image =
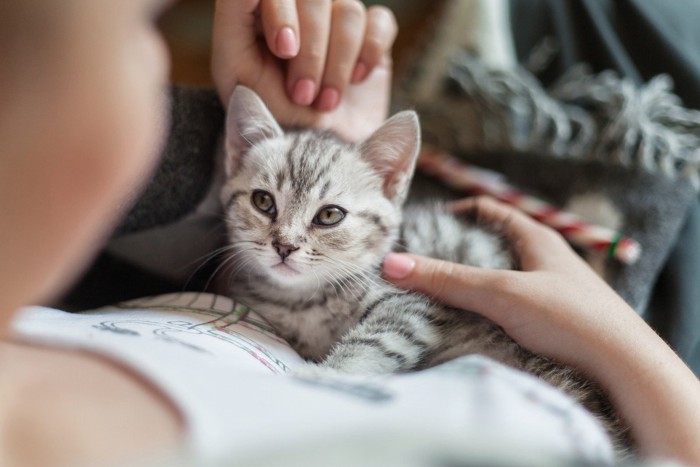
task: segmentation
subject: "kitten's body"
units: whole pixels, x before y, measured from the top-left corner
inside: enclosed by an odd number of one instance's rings
[[[513,259],[497,235],[469,220],[459,219],[437,206],[408,208],[402,213],[402,206],[412,174],[419,145],[418,123],[414,113],[402,112],[385,123],[370,139],[358,145],[344,143],[329,135],[308,131],[283,132],[254,93],[239,87],[234,93],[228,118],[227,155],[228,180],[222,192],[235,271],[230,284],[232,295],[262,315],[302,356],[336,370],[357,373],[389,373],[430,367],[462,355],[478,353],[537,376],[569,393],[599,417],[616,439],[622,439],[625,431],[600,388],[572,369],[523,349],[496,324],[474,313],[451,309],[419,294],[400,290],[380,278],[379,269],[383,257],[401,244],[408,251],[480,267],[513,268]]]
[[[231,293],[264,317],[304,357],[341,370],[358,373],[387,373],[427,367],[470,353],[483,353],[502,361],[504,356],[500,344],[487,349],[488,337],[481,342],[480,335],[495,327],[491,322],[471,313],[450,311],[420,295],[401,290],[380,278],[377,263],[369,270],[351,272],[304,286],[282,284],[263,272],[250,271],[237,275],[231,284]],[[512,266],[509,255],[495,236],[473,226],[442,210],[439,204],[408,207],[405,212],[409,221],[402,226],[401,240],[390,242],[395,248],[400,241],[401,248],[412,252],[481,267],[508,268]],[[365,352],[360,356],[358,340],[367,340]],[[369,335],[382,332],[382,337],[369,342]],[[385,332],[393,326],[400,327],[401,332]],[[471,338],[461,339],[463,332],[468,330]],[[402,350],[391,352],[383,347]],[[266,245],[255,245],[262,251]],[[234,243],[237,235],[230,233]]]

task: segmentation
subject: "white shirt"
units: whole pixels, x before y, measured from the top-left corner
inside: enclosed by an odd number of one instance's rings
[[[223,459],[244,461],[270,457],[272,445],[282,460],[285,452],[321,452],[333,443],[387,438],[418,439],[428,448],[452,443],[467,455],[485,452],[495,460],[521,459],[526,455],[585,460],[592,463],[610,462],[613,457],[611,445],[601,426],[588,412],[563,393],[533,377],[479,356],[467,356],[421,372],[365,378],[346,376],[318,376],[303,370],[305,363],[260,317],[225,297],[207,294],[183,293],[141,299],[119,305],[76,314],[40,307],[24,308],[13,323],[14,333],[26,341],[96,352],[129,367],[159,388],[181,410],[188,434],[187,455],[204,462]],[[295,368],[302,376],[284,375]],[[410,443],[402,448],[408,452],[416,447]]]

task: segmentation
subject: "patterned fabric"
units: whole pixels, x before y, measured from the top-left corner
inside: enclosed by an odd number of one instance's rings
[[[462,95],[478,101],[483,137],[480,141],[473,141],[474,147],[462,146],[462,150],[515,151],[539,153],[553,157],[595,160],[608,164],[660,173],[672,178],[687,177],[697,188],[700,181],[700,112],[683,108],[679,98],[672,93],[672,80],[666,75],[657,76],[644,86],[638,86],[610,71],[592,75],[585,66],[574,67],[549,89],[545,91],[528,71],[491,70],[479,65],[477,60],[466,53],[456,53],[448,75]]]
[[[303,372],[295,376],[279,376],[303,366],[303,361],[252,312],[248,312],[226,297],[193,292],[148,298],[78,314],[37,307],[25,309],[13,324],[15,335],[23,340],[99,353],[132,369],[160,388],[183,414],[188,435],[184,454],[196,465],[201,461],[227,461],[226,465],[262,462],[283,452],[300,454],[299,445],[307,456],[325,452],[325,459],[347,456],[343,462],[324,465],[351,465],[365,457],[363,442],[371,449],[377,449],[377,440],[417,440],[407,446],[390,445],[384,453],[400,460],[413,444],[438,455],[440,446],[461,446],[457,454],[462,460],[485,459],[506,463],[528,459],[535,465],[546,459],[581,461],[596,465],[612,461],[612,448],[603,430],[591,415],[563,393],[533,377],[479,356],[464,357],[423,372],[365,378]],[[354,452],[327,453],[323,446],[341,443],[354,439]]]

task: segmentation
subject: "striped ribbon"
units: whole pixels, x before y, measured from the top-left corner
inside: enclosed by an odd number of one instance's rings
[[[504,177],[497,173],[465,164],[446,153],[433,147],[424,146],[417,164],[421,171],[439,179],[452,188],[472,193],[489,195],[505,203],[515,206],[535,219],[557,230],[574,245],[603,254],[627,264],[633,264],[639,259],[642,249],[638,242],[613,230],[587,222],[574,214],[562,211],[550,204],[518,190],[504,181]]]

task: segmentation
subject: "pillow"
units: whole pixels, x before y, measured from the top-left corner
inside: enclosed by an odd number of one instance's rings
[[[396,107],[415,107],[421,118],[424,141],[450,152],[469,163],[498,171],[519,188],[594,223],[615,229],[638,241],[642,247],[641,259],[630,265],[582,251],[584,257],[632,307],[644,315],[654,282],[669,253],[687,212],[697,196],[700,137],[700,113],[682,108],[679,99],[671,93],[671,78],[660,76],[640,88],[610,72],[592,75],[583,67],[575,68],[547,90],[524,68],[492,68],[468,53],[457,51],[442,73],[442,84],[430,95],[415,99],[415,89],[421,85],[421,61],[397,90]],[[464,195],[444,188],[427,176],[418,176],[411,197],[412,201],[427,196],[457,197]]]

